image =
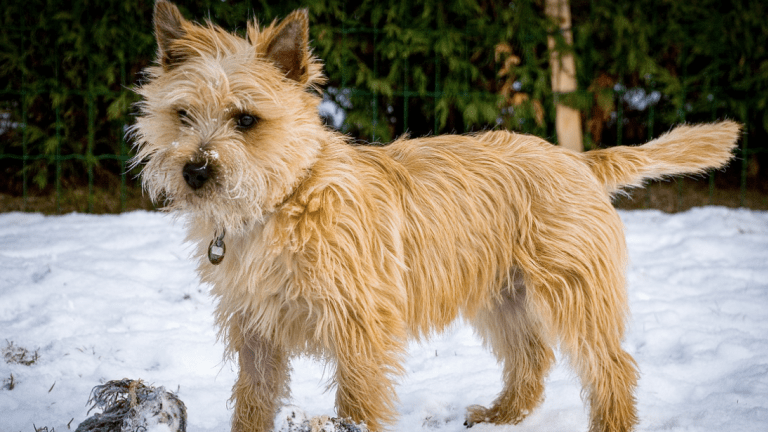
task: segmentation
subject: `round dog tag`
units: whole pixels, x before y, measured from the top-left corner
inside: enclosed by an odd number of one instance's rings
[[[209,245],[208,252],[208,258],[212,265],[217,265],[223,260],[226,248],[223,239],[224,235],[222,232],[222,235],[213,239]]]

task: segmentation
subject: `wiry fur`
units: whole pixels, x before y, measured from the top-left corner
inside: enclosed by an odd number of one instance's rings
[[[518,423],[543,400],[543,380],[554,360],[553,348],[558,345],[580,376],[591,411],[591,431],[629,431],[638,422],[633,393],[639,375],[634,360],[620,347],[628,312],[624,274],[627,260],[622,225],[608,195],[651,178],[700,171],[727,163],[740,129],[734,122],[681,127],[644,146],[616,148],[576,154],[531,136],[499,131],[471,135],[399,140],[382,147],[349,145],[347,138],[322,127],[316,108],[319,98],[309,90],[322,82],[319,63],[307,49],[307,12],[298,12],[264,29],[251,24],[244,40],[211,25],[198,26],[184,20],[173,5],[161,0],[156,6],[159,65],[148,69],[148,82],[137,91],[143,98],[134,132],[138,151],[135,162],[146,162],[142,176],[147,192],[187,219],[188,239],[197,245],[198,272],[218,299],[216,319],[230,354],[239,358],[240,376],[233,390],[235,409],[232,428],[237,431],[268,431],[280,402],[288,396],[289,358],[303,352],[332,361],[338,413],[379,430],[394,421],[395,381],[403,372],[402,361],[407,339],[424,337],[442,330],[460,316],[470,322],[503,365],[504,388],[490,408],[470,406],[467,422]],[[187,162],[203,162],[211,165],[212,177],[202,188],[192,189],[181,176]],[[222,263],[214,266],[205,257],[210,240],[225,229],[227,253]],[[234,125],[236,113],[253,113],[261,120],[252,130],[238,130]],[[176,112],[182,108],[188,114],[180,120]]]

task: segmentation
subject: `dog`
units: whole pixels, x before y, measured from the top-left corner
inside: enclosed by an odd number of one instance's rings
[[[630,431],[638,422],[634,393],[638,378],[638,365],[621,346],[628,314],[625,274],[628,255],[621,221],[611,202],[611,196],[652,179],[722,167],[731,159],[741,126],[733,121],[678,127],[648,144],[575,153],[535,137],[503,131],[397,140],[385,146],[351,145],[351,139],[322,125],[317,108],[324,79],[321,62],[310,52],[307,10],[298,10],[266,27],[252,21],[243,39],[212,24],[199,25],[185,20],[174,5],[163,0],[155,4],[154,21],[158,49],[157,64],[146,68],[146,81],[137,88],[139,113],[132,131],[136,152],[133,165],[143,164],[142,184],[150,196],[184,219],[202,282],[209,283],[217,301],[215,317],[229,356],[239,362],[239,376],[233,388],[232,431],[269,431],[279,406],[289,395],[290,358],[304,353],[330,363],[338,416],[365,423],[372,431],[383,430],[395,420],[395,382],[404,374],[403,359],[408,339],[425,339],[460,318],[469,322],[503,366],[503,389],[490,407],[469,406],[466,419],[468,427],[476,423],[517,424],[542,402],[545,378],[554,361],[554,348],[559,348],[579,376],[590,411],[590,431]]]

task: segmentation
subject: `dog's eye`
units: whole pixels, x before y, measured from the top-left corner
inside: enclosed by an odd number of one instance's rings
[[[182,109],[178,109],[176,112],[177,115],[179,119],[183,121],[188,119],[188,114],[186,110]]]
[[[244,114],[237,117],[236,125],[240,129],[248,129],[256,125],[258,119],[254,116],[249,114]]]

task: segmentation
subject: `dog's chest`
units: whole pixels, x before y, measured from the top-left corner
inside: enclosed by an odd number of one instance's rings
[[[264,229],[260,227],[244,235],[231,236],[226,243],[227,250],[226,255],[221,264],[217,265],[212,265],[206,262],[201,263],[202,277],[214,286],[213,294],[222,297],[235,297],[246,303],[283,295],[291,290],[292,271],[291,266],[291,255],[286,249],[272,243],[268,236],[264,236]]]

